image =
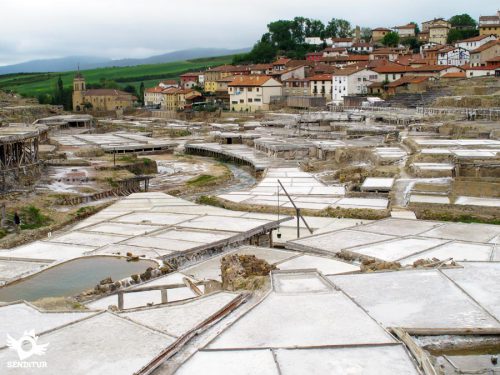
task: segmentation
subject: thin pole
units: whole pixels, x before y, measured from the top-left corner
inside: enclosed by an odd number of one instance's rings
[[[297,220],[300,217],[311,234],[313,234],[313,232],[312,230],[307,223],[304,218],[300,213],[300,210],[295,204],[288,193],[279,179],[278,178],[278,182],[296,211],[297,215]]]
[[[300,213],[300,209],[298,208],[296,208],[297,222],[297,238],[300,238],[300,217],[301,217]]]

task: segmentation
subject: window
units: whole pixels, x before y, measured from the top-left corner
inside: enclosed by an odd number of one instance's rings
[[[252,88],[250,87],[246,90],[248,90],[248,92],[252,92]]]
[[[256,98],[255,97],[254,102],[261,102],[261,99],[260,98]]]
[[[248,102],[251,103],[253,102],[253,99],[252,98],[248,98]]]
[[[259,92],[260,90],[260,88],[256,88],[256,91]]]
[[[232,104],[238,104],[238,101],[232,101]]]
[[[244,103],[244,99],[240,99],[239,103],[240,101],[240,103]]]

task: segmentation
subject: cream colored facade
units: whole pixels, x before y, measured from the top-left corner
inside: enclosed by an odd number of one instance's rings
[[[146,89],[144,93],[144,104],[147,106],[161,106],[162,103],[164,98],[163,93],[164,89],[161,87],[156,86],[158,87],[150,88]]]
[[[270,100],[272,96],[282,96],[282,84],[276,80],[272,78],[264,76],[242,76],[240,77],[236,77],[234,81],[229,84],[228,91],[230,98],[230,109],[233,111],[241,111],[254,112],[269,109]]]
[[[79,72],[73,81],[73,93],[72,97],[73,101],[73,111],[83,111],[87,109],[98,111],[113,111],[133,108],[136,98],[131,94],[120,90],[112,89],[96,89],[86,90],[85,80]]]
[[[429,42],[438,43],[436,44],[446,45],[447,41],[448,35],[450,28],[449,26],[439,25],[435,25],[437,26],[431,26],[429,32]]]
[[[310,86],[310,96],[325,97],[327,101],[332,99],[332,74],[322,74],[324,75],[313,76],[309,78]]]

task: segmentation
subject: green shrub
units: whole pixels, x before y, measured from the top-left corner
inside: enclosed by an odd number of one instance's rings
[[[21,229],[34,229],[49,225],[53,220],[49,217],[41,213],[40,209],[34,206],[30,205],[21,209],[21,211],[19,215],[21,219],[21,226],[20,224]]]

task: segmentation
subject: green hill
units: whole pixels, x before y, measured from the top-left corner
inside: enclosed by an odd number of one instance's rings
[[[115,67],[86,70],[81,72],[85,78],[87,84],[98,84],[102,79],[115,81],[123,87],[127,85],[134,85],[138,89],[141,82],[144,82],[146,87],[151,87],[156,85],[159,80],[172,78],[176,78],[185,72],[199,70],[232,62],[233,55],[226,56],[214,57],[190,60],[158,64],[133,66],[129,67]],[[0,75],[0,90],[7,91],[13,91],[24,96],[38,97],[40,95],[53,93],[58,77],[61,76],[65,88],[71,88],[76,71],[71,72],[57,73],[27,73]]]

